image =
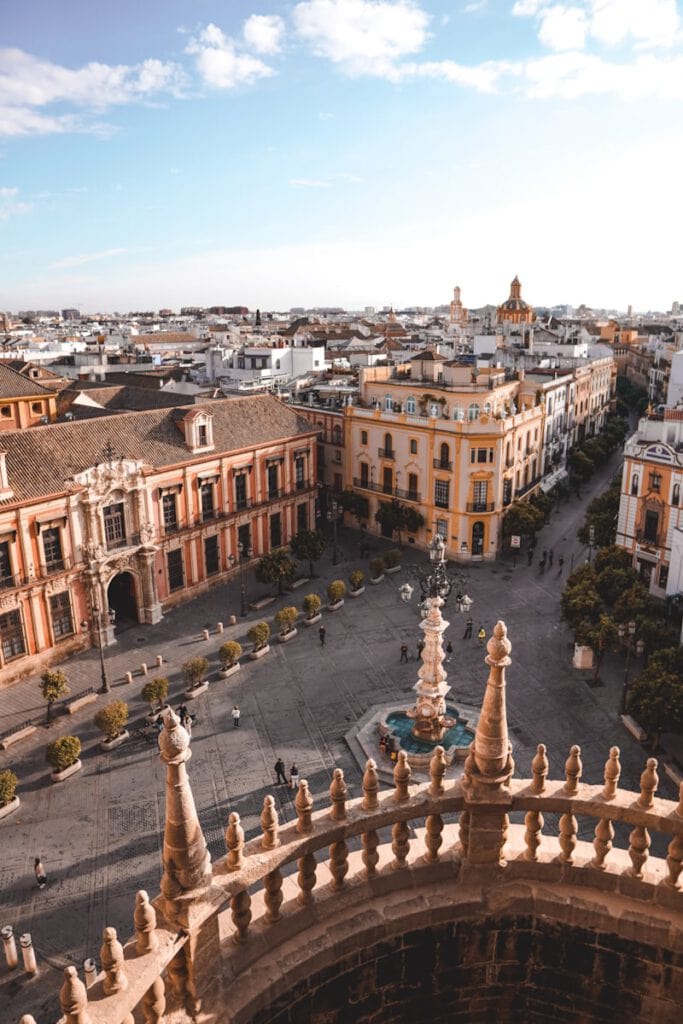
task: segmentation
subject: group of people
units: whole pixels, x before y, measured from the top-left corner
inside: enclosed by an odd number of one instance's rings
[[[408,654],[408,645],[404,640],[400,647],[400,663],[407,663],[409,659]],[[464,634],[462,639],[467,639],[472,638],[473,632],[473,621],[471,617],[468,617]],[[416,642],[416,657],[419,662],[425,645],[425,640],[421,638]],[[486,629],[481,625],[477,633],[477,637],[479,644],[483,646],[486,639]],[[449,639],[444,649],[450,662],[450,657],[453,653],[453,647],[452,643]]]
[[[299,782],[299,770],[294,762],[290,769],[290,776],[289,781],[286,776],[284,761],[279,757],[276,762],[274,768],[276,779],[276,783],[281,784],[289,785],[292,790],[297,790]]]
[[[176,712],[180,721],[180,724],[188,733],[191,737],[193,725],[196,723],[197,718],[196,714],[192,714],[187,708],[185,704],[181,703],[178,707]]]

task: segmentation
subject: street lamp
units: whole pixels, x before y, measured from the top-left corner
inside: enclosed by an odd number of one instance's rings
[[[636,626],[635,621],[631,620],[626,626],[622,623],[618,625],[618,635],[620,640],[625,646],[627,650],[622,694],[622,715],[626,712],[628,692],[628,678],[631,654],[634,649],[636,656],[642,656],[645,645],[641,639],[635,640]]]
[[[248,544],[245,545],[242,541],[238,541],[237,548],[239,555],[240,585],[240,592],[241,598],[240,613],[241,617],[246,617],[247,613],[247,606],[244,575],[244,566],[243,568],[244,559],[250,557],[250,548]],[[230,555],[229,558],[231,565],[234,565],[236,560],[234,555]]]
[[[96,604],[91,604],[91,620],[82,620],[81,627],[84,632],[90,629],[97,629],[101,677],[101,685],[100,692],[105,694],[110,692],[110,686],[107,676],[102,631],[103,621],[105,617]],[[113,626],[116,618],[116,609],[110,608],[107,615],[110,624]]]
[[[588,562],[591,563],[592,561],[592,555],[593,549],[595,545],[595,528],[592,523],[589,527],[589,555]]]
[[[327,509],[327,520],[332,522],[333,526],[333,551],[332,564],[337,566],[338,562],[337,529],[338,517],[341,506],[339,504],[334,498],[332,498]]]
[[[445,553],[446,549],[445,541],[439,534],[435,534],[429,546],[429,554],[431,569],[429,573],[420,573],[418,569],[412,570],[419,583],[422,597],[419,605],[424,618],[427,613],[429,606],[427,602],[427,598],[440,597],[445,601],[454,586],[463,587],[467,578],[460,572],[447,573]],[[472,599],[458,589],[456,607],[459,612],[464,613],[469,611],[473,603]],[[414,589],[409,582],[405,582],[399,589],[399,595],[406,604],[410,602]]]

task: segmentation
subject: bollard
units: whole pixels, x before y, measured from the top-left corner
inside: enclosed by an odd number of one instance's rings
[[[7,925],[2,928],[1,933],[4,946],[4,951],[8,969],[11,970],[18,966],[18,955],[12,926]]]
[[[224,630],[224,625],[222,622],[218,622],[217,625],[217,632],[218,634],[222,634]]]
[[[141,674],[145,676],[146,676],[148,671],[146,663],[142,663],[140,667]]]
[[[36,976],[38,973],[37,963],[30,933],[25,933],[20,936],[20,943],[24,969],[28,975]]]
[[[209,640],[210,638],[210,634],[208,629],[204,629],[203,632],[203,639],[205,640]]]
[[[237,618],[234,614],[229,616],[229,626],[233,626],[237,624]]]
[[[86,988],[90,988],[95,984],[97,977],[97,966],[95,960],[91,958],[86,958],[83,963],[83,967],[84,971]]]
[[[125,674],[125,682],[128,683],[132,684],[133,680],[133,676],[132,672],[128,671]]]
[[[160,668],[163,664],[163,656],[161,655],[157,655],[156,658],[156,666]]]

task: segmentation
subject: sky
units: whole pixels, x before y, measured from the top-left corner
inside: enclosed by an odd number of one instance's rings
[[[76,307],[89,313],[223,304],[286,310],[294,306],[429,306],[447,303],[458,284],[466,307],[502,302],[516,273],[525,299],[535,305],[569,304],[634,310],[668,310],[683,294],[680,272],[683,69],[683,10],[676,0],[305,0],[286,4],[230,0],[2,0],[0,7],[0,310]]]

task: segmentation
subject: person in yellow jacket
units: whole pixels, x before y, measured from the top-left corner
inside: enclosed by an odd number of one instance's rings
[[[486,638],[486,632],[483,626],[481,626],[478,631],[477,637],[478,637],[479,646],[483,646]]]

